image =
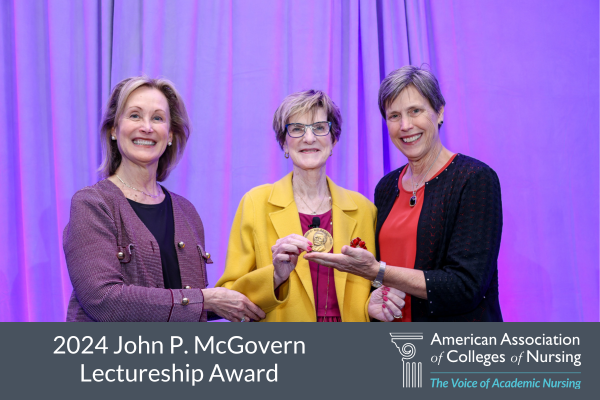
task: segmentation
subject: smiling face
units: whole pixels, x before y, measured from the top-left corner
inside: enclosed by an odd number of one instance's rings
[[[142,86],[131,93],[126,102],[123,113],[119,118],[117,127],[113,129],[113,134],[117,139],[117,144],[122,157],[122,163],[131,162],[135,164],[147,166],[158,162],[165,150],[168,142],[172,140],[172,134],[169,130],[170,124],[169,106],[166,98],[158,89]]]
[[[386,109],[386,122],[391,140],[398,149],[411,161],[416,161],[421,159],[434,149],[439,141],[439,134],[438,125],[443,119],[444,108],[442,107],[439,114],[435,112],[426,98],[422,96],[414,86],[408,85]]]
[[[311,129],[307,129],[305,135],[299,138],[293,138],[286,134],[286,140],[283,146],[284,151],[289,154],[293,162],[294,166],[304,170],[309,170],[318,169],[324,166],[331,153],[333,146],[331,132],[325,136],[315,136]],[[314,113],[294,114],[289,119],[288,124],[295,123],[310,125],[316,122],[322,122],[327,121],[327,114],[322,108],[318,108]]]

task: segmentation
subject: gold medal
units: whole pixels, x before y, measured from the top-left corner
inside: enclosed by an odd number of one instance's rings
[[[326,253],[330,252],[333,246],[333,239],[331,235],[327,230],[320,228],[314,228],[307,231],[303,236],[313,243],[312,250],[313,251],[321,252]]]

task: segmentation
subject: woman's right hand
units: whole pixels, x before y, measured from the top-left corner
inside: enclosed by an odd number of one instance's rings
[[[368,312],[371,317],[386,322],[390,322],[402,317],[402,313],[401,311],[405,305],[405,301],[404,301],[406,294],[398,289],[383,286],[372,292],[370,301],[368,307]]]
[[[218,288],[202,289],[204,297],[204,309],[213,312],[226,319],[233,322],[241,322],[242,318],[246,323],[251,320],[258,321],[264,319],[266,316],[262,309],[253,303],[243,294],[233,290],[220,287]]]
[[[277,240],[276,244],[271,248],[273,256],[274,274],[274,287],[276,288],[280,286],[284,281],[288,279],[291,272],[296,267],[299,255],[305,251],[312,251],[312,243],[304,237],[297,234],[292,234]]]

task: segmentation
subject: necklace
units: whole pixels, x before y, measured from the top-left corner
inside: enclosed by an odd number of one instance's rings
[[[420,182],[416,185],[414,183],[412,167],[411,169],[410,164],[409,162],[409,167],[411,171],[411,181],[413,185],[413,196],[410,198],[409,203],[410,207],[414,207],[416,205],[417,201],[416,190],[417,192],[417,187],[422,184],[426,177],[429,172],[437,160],[442,151],[443,147],[442,148],[438,153],[438,154],[433,162],[430,166],[426,173],[423,176],[423,177]]]
[[[316,215],[317,213],[310,207],[302,196],[298,193],[298,195],[300,198],[311,212],[311,215]],[[321,201],[319,205],[316,209],[317,211],[322,206],[323,202],[327,196],[324,196]],[[328,198],[331,199],[331,197]]]
[[[139,189],[133,187],[125,183],[119,176],[115,174],[122,184],[131,189],[142,193],[147,196],[155,199],[160,197],[161,193],[154,195],[147,193]]]

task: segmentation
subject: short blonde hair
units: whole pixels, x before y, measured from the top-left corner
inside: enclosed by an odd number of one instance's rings
[[[116,141],[111,140],[112,130],[118,126],[118,122],[122,114],[128,98],[134,90],[144,86],[157,89],[166,97],[169,107],[169,114],[170,130],[173,134],[172,145],[167,147],[159,160],[156,177],[157,181],[164,181],[175,167],[183,155],[191,130],[189,118],[182,98],[175,88],[172,82],[166,79],[154,79],[143,76],[137,76],[124,79],[114,87],[108,101],[101,125],[100,133],[103,159],[99,171],[104,178],[114,175],[122,160]]]
[[[340,110],[334,102],[324,92],[317,90],[307,90],[288,95],[277,109],[274,115],[273,122],[273,129],[276,135],[276,139],[282,149],[286,139],[286,126],[289,122],[289,118],[296,114],[314,113],[321,107],[327,115],[327,121],[331,122],[331,129],[330,131],[332,143],[337,143],[341,134],[342,118]]]

